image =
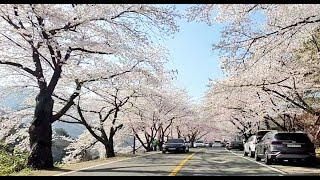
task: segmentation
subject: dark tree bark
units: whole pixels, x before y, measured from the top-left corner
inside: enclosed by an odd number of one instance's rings
[[[264,122],[267,130],[271,129],[269,121],[267,118],[264,118]]]
[[[164,141],[164,137],[160,137],[162,138],[159,140],[159,150],[162,151],[163,149]]]
[[[178,138],[182,138],[181,132],[179,128],[179,126],[176,127],[177,130]]]
[[[123,126],[122,124],[116,127],[117,128],[112,127],[111,126],[109,138],[106,138],[105,136],[105,141],[106,141],[105,145],[106,149],[106,154],[107,158],[114,157],[115,157],[114,146],[114,142],[113,140],[114,136],[118,130],[122,128]],[[117,115],[115,115],[115,118],[117,118]],[[104,130],[103,133],[105,134]]]
[[[151,148],[151,141],[150,140],[146,138],[146,142],[147,140],[146,144],[135,131],[133,128],[132,128],[135,134],[135,136],[141,144],[144,149],[148,152],[152,151]]]
[[[47,88],[42,88],[36,98],[36,105],[34,113],[34,117],[29,128],[29,140],[31,152],[29,156],[27,165],[31,168],[36,169],[49,169],[53,168],[52,145],[52,124],[62,116],[70,108],[73,101],[79,94],[78,92],[73,93],[70,97],[67,104],[60,110],[57,114],[53,115],[53,111],[54,101],[52,98],[52,92],[45,89]],[[77,84],[77,89],[75,90],[80,90],[82,84]]]
[[[108,142],[106,144],[105,142],[106,156],[107,158],[114,157],[115,157],[114,147],[113,138],[110,138]]]
[[[52,143],[52,129],[51,125],[52,119],[52,114],[54,101],[48,93],[40,92],[36,99],[36,106],[33,120],[29,128],[30,142],[31,153],[28,159],[28,166],[35,169],[44,169],[53,168],[53,160],[51,147]]]

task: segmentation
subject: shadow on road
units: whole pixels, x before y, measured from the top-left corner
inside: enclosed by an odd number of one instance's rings
[[[309,164],[311,163],[294,162],[279,162],[273,165],[279,165],[287,167],[305,167],[311,169],[320,169],[320,163],[316,162],[318,163],[313,163]]]
[[[168,175],[168,171],[160,170],[152,170],[152,168],[164,167],[168,167],[168,165],[152,165],[154,166],[148,165],[144,165],[146,166],[140,165],[136,165],[138,166],[127,166],[113,167],[94,169],[90,169],[78,171],[81,172],[87,172],[87,173],[91,172],[100,173],[98,172],[107,173],[135,173],[140,174],[138,173],[151,174],[157,174]],[[148,170],[148,171],[146,170],[147,168]],[[174,166],[173,164],[172,166]]]
[[[45,170],[50,172],[51,171],[64,172],[70,172],[74,170],[70,169],[62,168],[58,167],[53,167],[55,168]]]

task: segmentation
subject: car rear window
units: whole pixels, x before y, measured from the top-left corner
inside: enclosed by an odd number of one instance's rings
[[[202,141],[196,141],[196,143],[205,143]]]
[[[166,142],[168,143],[184,143],[184,140],[182,139],[171,139]]]
[[[295,141],[301,143],[311,143],[311,142],[307,135],[306,134],[298,133],[280,133],[275,135],[275,139],[280,140],[290,140]]]
[[[261,138],[267,133],[271,131],[259,131],[258,133],[257,131],[257,135],[256,133],[257,137],[261,137]]]

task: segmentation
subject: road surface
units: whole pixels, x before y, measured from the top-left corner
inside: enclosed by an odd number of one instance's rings
[[[255,176],[261,176],[265,175],[272,176],[278,176],[298,174],[309,175],[320,175],[320,167],[300,167],[277,165],[268,166],[262,163],[257,162],[250,158],[242,156],[242,152],[238,151],[229,151],[222,148],[218,149],[208,148],[206,149],[193,149],[187,154],[163,154],[159,153],[140,157],[130,158],[124,160],[112,162],[85,169],[59,174],[61,176],[234,176],[244,175]]]

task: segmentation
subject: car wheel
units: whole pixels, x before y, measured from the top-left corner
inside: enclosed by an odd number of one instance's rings
[[[165,154],[166,152],[167,151],[162,151],[162,154]]]
[[[248,156],[248,154],[244,149],[244,156]]]
[[[251,151],[250,149],[250,157],[253,158],[255,157],[255,151]]]
[[[255,160],[257,161],[261,161],[261,158],[259,157],[257,152],[255,152]]]
[[[266,150],[265,155],[265,160],[264,161],[266,165],[271,165],[272,164],[272,160],[268,158],[268,154]]]

